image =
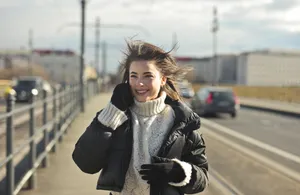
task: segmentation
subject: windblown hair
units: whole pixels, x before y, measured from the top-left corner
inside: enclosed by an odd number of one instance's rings
[[[173,99],[173,100],[177,100],[181,99],[176,85],[177,81],[183,78],[187,72],[191,70],[191,68],[180,66],[177,65],[175,60],[170,54],[174,48],[167,52],[160,48],[147,42],[137,40],[135,41],[126,41],[127,45],[127,50],[128,51],[124,52],[125,56],[123,60],[120,63],[121,72],[123,73],[123,77],[122,82],[129,82],[129,69],[132,62],[141,60],[154,61],[157,67],[161,74],[167,78],[166,84],[162,88],[161,90],[165,91],[169,97]]]

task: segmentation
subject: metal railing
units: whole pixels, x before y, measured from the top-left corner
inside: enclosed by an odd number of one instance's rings
[[[57,144],[63,140],[63,136],[67,131],[68,127],[80,111],[79,103],[80,101],[80,90],[79,85],[75,85],[64,88],[54,87],[53,94],[48,95],[46,91],[43,91],[43,97],[39,100],[34,96],[28,105],[19,108],[15,108],[15,95],[9,94],[6,99],[6,113],[0,115],[0,122],[5,120],[6,124],[1,125],[6,127],[6,131],[0,135],[0,140],[6,141],[5,159],[0,159],[0,195],[14,195],[18,194],[20,190],[26,186],[28,190],[35,188],[37,184],[36,173],[38,167],[46,168],[49,164],[48,160],[49,152],[57,152]],[[100,87],[98,82],[90,82],[85,85],[84,91],[85,99],[86,101],[96,94],[100,92]],[[28,138],[20,140],[19,141],[23,143],[16,147],[14,142],[18,142],[14,138],[16,134],[27,134]],[[17,123],[18,117],[29,113],[29,118],[21,124]],[[27,126],[21,130],[15,131],[16,124]],[[38,128],[37,121],[38,117],[41,117],[41,124]],[[38,107],[42,107],[42,112],[36,114]],[[4,136],[7,138],[4,140]]]

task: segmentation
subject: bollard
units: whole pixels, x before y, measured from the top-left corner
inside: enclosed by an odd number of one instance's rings
[[[34,116],[35,110],[35,94],[32,94],[31,102],[31,106],[29,112],[30,116],[29,123],[29,136],[30,138],[34,136],[35,134],[35,114]],[[31,139],[33,140],[30,143],[29,162],[29,169],[34,169],[34,164],[36,160],[36,144],[35,139]],[[28,187],[29,189],[33,189],[36,188],[37,183],[36,178],[36,172],[34,171],[28,181]]]
[[[12,114],[6,118],[6,157],[10,157],[12,155],[14,151],[13,144],[14,131],[13,118],[13,114]],[[7,195],[12,195],[14,194],[15,182],[14,184],[15,179],[14,177],[15,171],[13,163],[13,158],[12,158],[7,162],[6,167],[6,191]],[[6,95],[6,111],[7,113],[11,113],[13,111],[15,102],[15,94],[11,93],[10,93]]]
[[[58,125],[57,120],[57,93],[59,89],[58,86],[55,86],[53,89],[53,106],[52,110],[53,130],[52,129],[53,133],[53,138],[55,141],[55,139],[57,135],[57,129]],[[56,152],[57,148],[56,147],[56,142],[55,142],[52,148],[52,152]]]
[[[43,140],[43,150],[46,154],[46,155],[43,160],[42,163],[42,167],[44,168],[48,167],[49,162],[48,155],[46,149],[49,142],[49,133],[47,128],[42,131],[44,131],[43,134],[44,135]],[[48,105],[46,98],[47,100],[47,91],[45,90],[43,90],[43,121],[42,119],[43,125],[46,125],[47,123],[47,103]]]

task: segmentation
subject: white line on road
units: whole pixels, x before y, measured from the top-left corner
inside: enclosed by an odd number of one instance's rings
[[[296,163],[300,164],[300,157],[297,156],[275,147],[262,142],[247,136],[241,134],[233,130],[206,119],[202,118],[201,117],[202,124],[206,125],[211,128],[213,128],[213,129],[229,135],[245,142],[253,145],[272,153],[280,156]]]
[[[208,129],[204,127],[204,129],[202,126],[202,131],[203,133],[215,138],[221,142],[233,148],[238,151],[247,155],[254,159],[263,163],[267,166],[278,172],[279,172],[288,177],[299,182],[300,182],[300,173],[296,172],[296,171],[282,165],[264,156],[245,147],[239,144],[235,143],[231,140],[212,131],[215,129]]]
[[[215,188],[223,194],[221,195],[244,195],[241,191],[237,189],[234,185],[225,180],[219,173],[210,166],[209,169],[209,180],[213,187]]]

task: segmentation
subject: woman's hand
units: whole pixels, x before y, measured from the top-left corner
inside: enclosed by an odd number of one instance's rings
[[[152,158],[154,163],[150,164],[145,164],[141,166],[141,169],[140,174],[142,175],[142,179],[146,181],[147,181],[148,184],[165,184],[171,182],[181,182],[185,177],[185,173],[182,167],[177,163],[169,159],[155,156],[153,157]]]
[[[114,89],[113,94],[111,98],[111,103],[119,109],[123,111],[127,110],[132,104],[133,102],[133,98],[132,93],[130,89],[130,87],[128,83],[120,83],[122,84],[118,84]]]

